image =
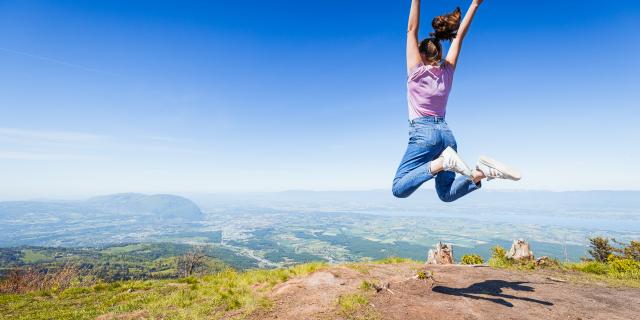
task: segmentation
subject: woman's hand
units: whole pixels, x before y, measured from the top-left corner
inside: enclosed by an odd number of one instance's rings
[[[484,0],[473,0],[472,4],[476,5],[478,6],[482,4]]]

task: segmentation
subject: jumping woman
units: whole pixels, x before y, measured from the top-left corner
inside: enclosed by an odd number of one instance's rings
[[[445,120],[446,107],[462,44],[475,14],[483,0],[473,0],[471,5],[462,22],[460,22],[461,14],[459,7],[452,13],[434,18],[432,24],[434,30],[429,38],[419,42],[418,37],[420,13],[420,0],[412,0],[408,27],[406,52],[408,80],[409,140],[407,149],[395,176],[392,189],[394,196],[401,198],[408,197],[427,181],[435,177],[436,192],[443,202],[452,202],[480,188],[482,180],[497,178],[515,180],[520,180],[520,172],[488,157],[480,157],[475,169],[471,170],[458,155],[456,141]],[[446,59],[442,60],[443,52],[441,42],[445,40],[452,41]],[[456,173],[463,175],[456,179]]]

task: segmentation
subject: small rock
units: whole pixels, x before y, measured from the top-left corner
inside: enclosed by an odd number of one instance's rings
[[[550,260],[548,256],[544,256],[539,258],[536,260],[536,265],[539,266],[549,266],[551,265]]]

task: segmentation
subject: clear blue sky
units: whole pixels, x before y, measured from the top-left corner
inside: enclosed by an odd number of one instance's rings
[[[0,198],[63,196],[128,191],[165,192],[273,191],[292,189],[340,190],[388,188],[407,141],[405,33],[410,0],[368,1],[10,1],[0,1]],[[490,182],[486,188],[572,190],[595,189],[640,189],[640,102],[640,2],[633,0],[597,1],[534,1],[486,0],[480,9],[463,50],[448,108],[448,120],[456,135],[462,157],[471,164],[483,153],[520,167],[525,177],[520,183]],[[422,35],[426,35],[433,16],[460,6],[465,10],[471,0],[423,1]]]

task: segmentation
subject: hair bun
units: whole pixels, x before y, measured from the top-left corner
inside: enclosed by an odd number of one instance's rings
[[[448,40],[450,41],[456,37],[461,21],[461,11],[458,6],[454,11],[448,14],[435,17],[432,22],[432,26],[434,30],[430,35],[435,38],[439,40]]]

